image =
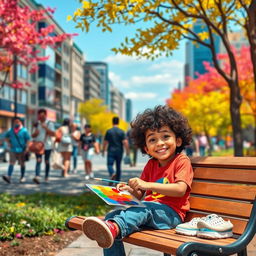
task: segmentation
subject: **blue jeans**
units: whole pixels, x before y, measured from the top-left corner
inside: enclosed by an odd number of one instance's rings
[[[77,167],[77,161],[78,151],[78,147],[73,145],[72,155],[73,159],[73,169],[76,169]]]
[[[45,178],[48,178],[50,170],[50,164],[49,162],[51,153],[51,149],[49,150],[45,150],[45,154],[44,152],[45,158],[44,156],[45,162]],[[40,176],[41,169],[42,155],[36,154],[36,165],[35,174],[36,176]]]
[[[107,158],[107,164],[108,170],[110,177],[114,174],[114,168],[113,170],[114,161],[116,164],[116,180],[120,181],[121,177],[121,167],[122,157],[123,153],[117,152],[119,153],[108,153]]]
[[[179,216],[173,209],[166,205],[158,203],[153,202],[149,202],[143,201],[146,207],[131,207],[127,209],[115,210],[111,212],[106,215],[105,219],[115,221],[118,225],[120,229],[120,234],[111,247],[107,249],[103,249],[104,256],[126,256],[123,243],[121,239],[126,236],[134,232],[142,230],[143,228],[164,229],[170,229],[175,227],[182,222]]]

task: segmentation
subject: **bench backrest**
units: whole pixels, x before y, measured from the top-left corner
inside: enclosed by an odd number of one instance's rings
[[[191,209],[187,216],[185,221],[188,221],[194,217],[207,215],[213,213],[215,213],[227,220],[228,218],[234,225],[233,232],[239,235],[243,233],[251,213],[252,207],[256,194],[256,157],[192,157],[191,160],[194,172],[194,177],[190,199]]]

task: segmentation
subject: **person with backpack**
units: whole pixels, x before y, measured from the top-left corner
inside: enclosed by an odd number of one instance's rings
[[[7,175],[3,175],[2,177],[5,182],[9,184],[11,183],[11,179],[14,168],[15,163],[18,159],[18,162],[20,166],[21,174],[20,179],[20,183],[23,183],[25,180],[25,154],[28,150],[27,151],[28,145],[28,143],[30,139],[30,136],[27,130],[23,125],[21,120],[18,116],[13,119],[13,127],[7,131],[8,132],[4,135],[6,140],[9,145],[10,151],[10,157]]]
[[[51,137],[55,136],[55,130],[53,122],[50,122],[47,118],[47,111],[44,109],[39,109],[38,112],[38,121],[33,124],[33,128],[32,135],[31,135],[34,141],[38,142],[42,142],[44,145],[44,149],[43,151],[39,153],[35,153],[36,157],[35,178],[34,176],[33,180],[36,184],[40,184],[40,178],[41,164],[43,155],[44,155],[45,163],[45,182],[49,182],[48,181],[50,170],[50,158],[53,146],[52,140]]]
[[[67,177],[70,166],[70,162],[72,150],[72,137],[71,122],[69,118],[65,118],[63,121],[62,125],[60,126],[56,132],[56,139],[58,143],[58,152],[60,152],[63,160],[63,164],[62,177]]]
[[[92,161],[94,154],[94,153],[99,154],[100,151],[98,141],[97,143],[96,138],[94,134],[92,133],[91,126],[90,124],[86,124],[84,127],[84,133],[81,135],[80,140],[80,145],[81,149],[82,157],[84,161],[85,175],[85,180],[88,180],[94,178],[94,174],[92,170]]]

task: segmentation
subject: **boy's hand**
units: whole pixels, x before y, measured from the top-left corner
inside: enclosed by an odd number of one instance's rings
[[[134,190],[138,191],[140,188],[140,190],[144,190],[144,191],[148,189],[147,185],[148,183],[139,178],[131,178],[128,183],[129,186]]]
[[[117,184],[116,188],[118,189],[116,190],[123,191],[127,191],[131,193],[133,193],[133,189],[128,185],[123,183],[118,183],[120,184]]]

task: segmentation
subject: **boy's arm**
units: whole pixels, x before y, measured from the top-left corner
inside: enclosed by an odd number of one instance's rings
[[[188,186],[184,181],[179,181],[175,183],[165,184],[154,182],[147,182],[142,180],[142,179],[137,178],[134,178],[130,179],[128,184],[132,189],[136,191],[141,190],[145,190],[143,191],[150,190],[166,196],[177,197],[182,197],[186,193]]]

